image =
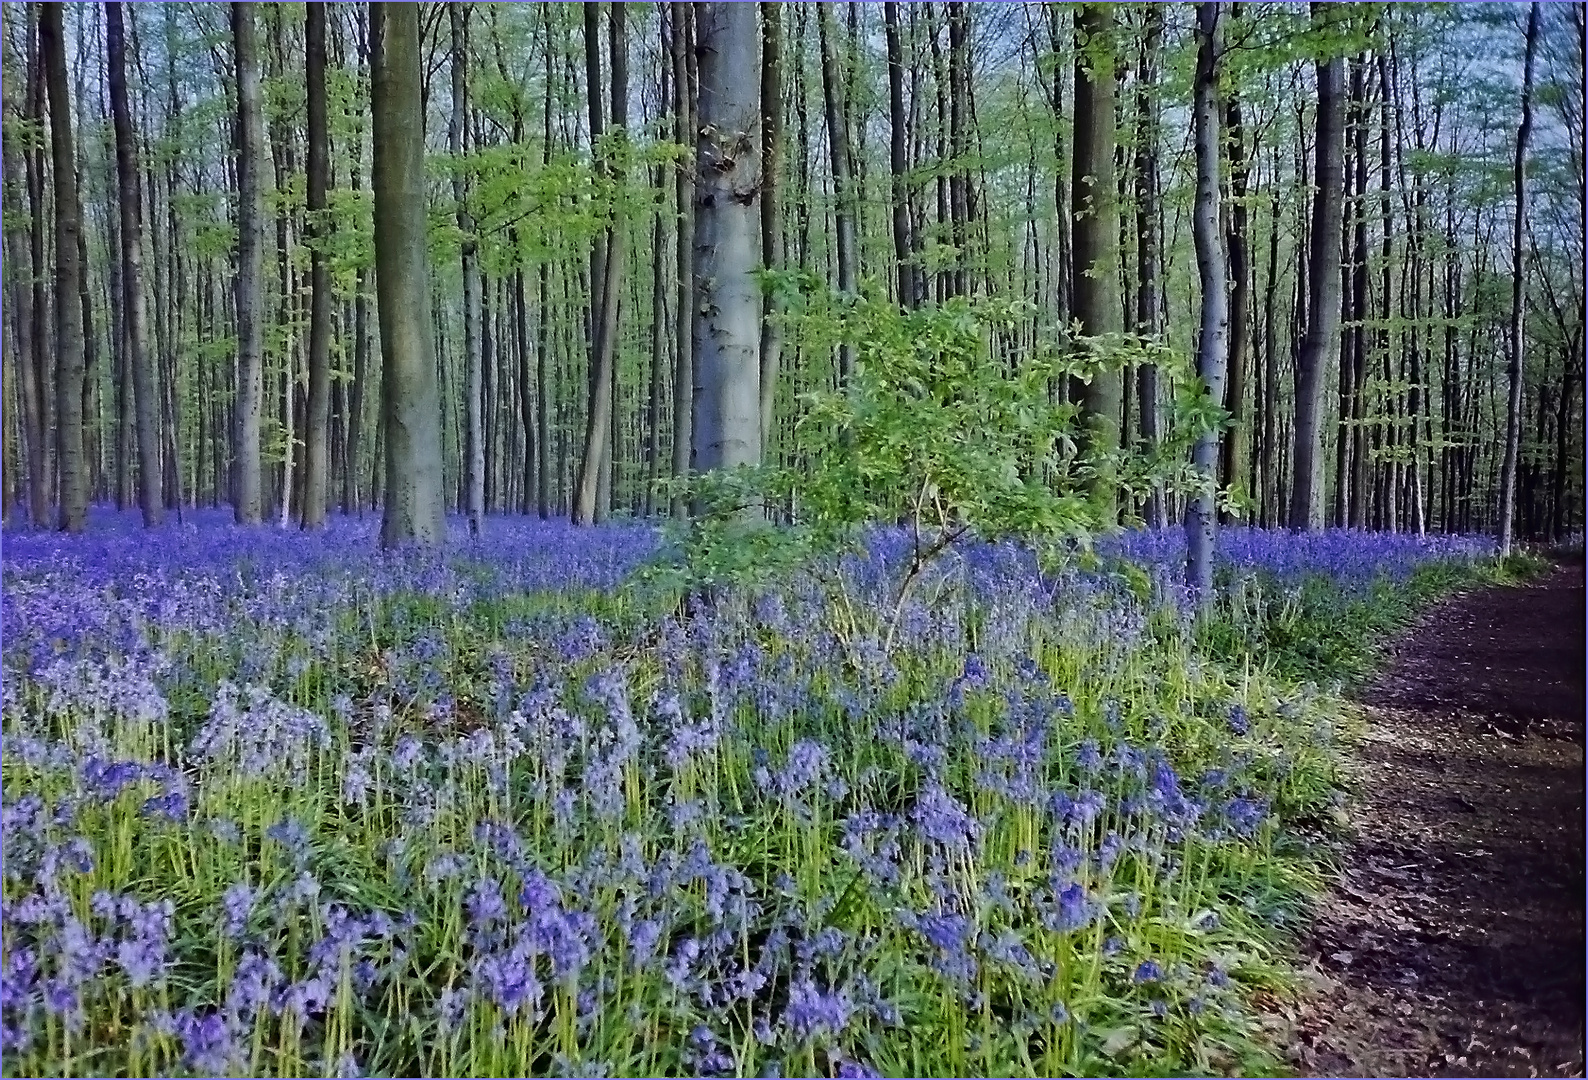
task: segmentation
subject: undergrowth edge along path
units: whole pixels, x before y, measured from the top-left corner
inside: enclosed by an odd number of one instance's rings
[[[1342,853],[1340,876],[1321,902],[1305,947],[1315,986],[1296,1021],[1291,1063],[1305,1075],[1384,1076],[1584,1075],[1584,568],[1580,556],[1528,584],[1478,589],[1437,604],[1398,639],[1381,674],[1357,695],[1366,716],[1365,738],[1355,750],[1350,841]]]

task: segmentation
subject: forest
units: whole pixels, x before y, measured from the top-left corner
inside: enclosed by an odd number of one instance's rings
[[[1582,1061],[1580,970],[1515,997],[1528,1023],[1499,1036],[1496,994],[1456,960],[1449,993],[1401,988],[1407,1057],[1341,1058],[1371,950],[1330,920],[1384,820],[1381,744],[1578,727],[1541,745],[1515,804],[1481,795],[1506,746],[1481,742],[1470,781],[1427,767],[1478,822],[1452,839],[1539,891],[1517,935],[1551,964],[1580,946],[1582,860],[1561,834],[1482,849],[1479,824],[1582,818],[1553,770],[1581,769],[1580,640],[1584,511],[1584,4],[1305,3],[6,3],[0,6],[5,231],[0,422],[4,832],[0,1052],[19,1075],[1223,1075],[1493,1067],[1570,1074]],[[1402,870],[1451,875],[1433,840],[1403,840]],[[1500,918],[1497,894],[1467,906],[1468,934]],[[1442,889],[1378,879],[1414,907]]]

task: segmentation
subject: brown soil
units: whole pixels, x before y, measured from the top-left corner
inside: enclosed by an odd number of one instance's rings
[[[1400,640],[1383,675],[1359,696],[1367,718],[1350,812],[1353,838],[1342,853],[1342,874],[1323,902],[1306,946],[1315,985],[1296,1020],[1291,1062],[1303,1074],[1342,1076],[1582,1076],[1584,1068],[1584,567],[1564,564],[1529,586],[1478,590],[1439,604]]]

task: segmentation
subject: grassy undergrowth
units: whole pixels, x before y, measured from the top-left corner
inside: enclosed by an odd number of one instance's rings
[[[3,1032],[7,1071],[30,1075],[1045,1075],[1266,1074],[1278,1068],[1259,1003],[1289,986],[1289,939],[1325,869],[1301,828],[1336,803],[1338,684],[1369,661],[1362,642],[1419,602],[1486,573],[1479,549],[1401,543],[1393,560],[1363,559],[1348,581],[1314,561],[1234,566],[1223,614],[1200,626],[1175,599],[1173,558],[1132,557],[1133,572],[1046,572],[1014,545],[974,546],[925,577],[889,648],[888,543],[844,565],[839,595],[808,581],[690,613],[620,585],[651,542],[638,530],[592,534],[524,522],[437,555],[374,556],[358,527],[314,543],[207,523],[157,545],[23,536],[8,542],[5,594]]]

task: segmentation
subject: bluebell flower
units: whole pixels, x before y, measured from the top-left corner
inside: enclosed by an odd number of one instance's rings
[[[818,1031],[824,1031],[832,1036],[838,1035],[847,1027],[853,1008],[853,1003],[843,991],[822,992],[811,979],[796,979],[790,986],[785,1021],[792,1032],[800,1039],[809,1038]]]
[[[1162,970],[1155,961],[1148,959],[1139,964],[1132,976],[1132,983],[1149,983],[1156,982],[1162,979]]]

